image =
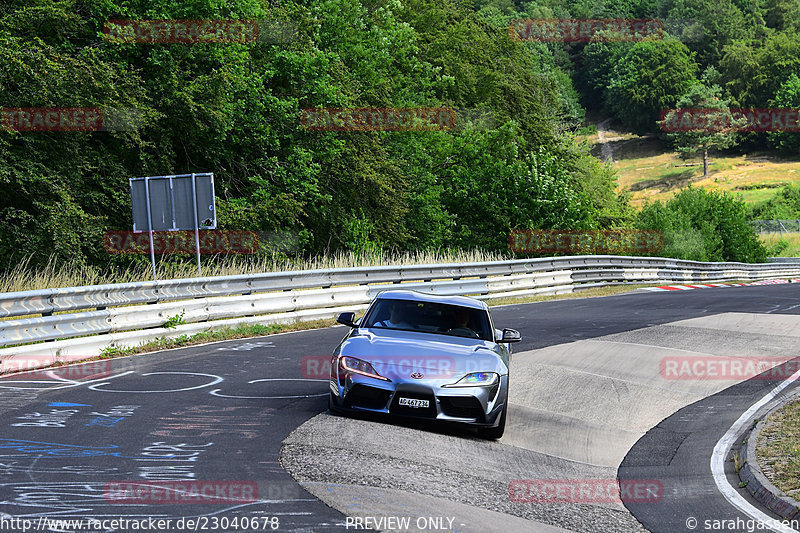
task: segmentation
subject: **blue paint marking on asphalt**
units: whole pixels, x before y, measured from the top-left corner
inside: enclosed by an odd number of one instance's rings
[[[125,456],[108,450],[119,449],[119,445],[95,446],[86,446],[15,439],[0,439],[0,457],[22,457],[26,454],[48,455],[54,457],[86,457],[109,456],[140,461],[145,460],[183,460],[178,458],[186,457],[185,455],[171,454],[165,454],[156,459],[150,459],[139,456]],[[2,452],[6,450],[20,452],[17,454],[6,454]],[[204,446],[212,445],[210,443]]]
[[[88,404],[73,403],[67,402],[52,402],[47,405],[50,407],[66,407],[87,406],[92,406]]]
[[[111,418],[97,417],[89,421],[85,426],[95,426],[112,427],[118,422],[124,419],[124,417]]]
[[[121,455],[119,452],[111,452],[110,450],[120,448],[116,445],[112,445],[97,447],[33,441],[22,440],[18,439],[0,439],[0,457],[16,457],[20,455],[8,455],[1,453],[4,451],[14,451],[20,454],[33,454],[46,455],[54,457],[86,457],[109,456],[132,459],[137,459],[137,457],[129,457]]]

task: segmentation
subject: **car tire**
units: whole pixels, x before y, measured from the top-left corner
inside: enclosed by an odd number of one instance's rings
[[[330,413],[336,415],[340,413],[340,412],[335,406],[333,402],[333,394],[329,392],[328,399],[328,409]]]
[[[494,440],[500,439],[503,435],[505,430],[508,404],[508,399],[507,396],[505,402],[497,427],[479,428],[479,434],[483,439]]]

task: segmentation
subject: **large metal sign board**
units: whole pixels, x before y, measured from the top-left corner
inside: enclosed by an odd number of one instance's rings
[[[134,232],[192,230],[199,229],[216,229],[217,222],[216,217],[213,173],[129,178],[130,183]]]
[[[128,179],[130,184],[134,232],[149,232],[149,248],[154,281],[157,277],[153,236],[153,231],[166,231],[195,230],[195,246],[198,275],[201,275],[199,229],[216,229],[216,218],[213,173],[179,175],[142,177]]]

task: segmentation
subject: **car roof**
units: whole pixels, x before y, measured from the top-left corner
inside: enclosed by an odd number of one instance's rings
[[[461,296],[447,296],[424,293],[418,291],[408,290],[387,290],[379,293],[375,299],[392,299],[425,302],[430,302],[488,310],[488,306],[482,301],[472,298]]]

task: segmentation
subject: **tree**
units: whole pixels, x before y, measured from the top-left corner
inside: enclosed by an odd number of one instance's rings
[[[693,55],[683,43],[671,38],[660,40],[647,40],[634,43],[613,68],[610,84],[605,96],[605,106],[625,125],[639,132],[653,131],[662,110],[674,107],[678,100],[696,81],[698,67],[694,60]]]
[[[800,219],[800,187],[789,184],[780,189],[774,196],[765,202],[753,208],[751,219],[762,220]]]
[[[770,106],[774,108],[790,108],[797,109],[800,105],[800,78],[793,72],[781,86],[774,99],[770,101]],[[800,154],[800,139],[796,130],[791,132],[767,132],[768,143],[776,149],[793,154]]]
[[[761,42],[753,41],[735,41],[723,48],[723,56],[719,63],[722,85],[731,95],[738,105],[745,106],[762,107],[777,94],[788,73],[800,71],[800,40],[793,32],[771,34]]]
[[[481,248],[500,251],[506,249],[509,231],[516,228],[548,228],[565,229],[593,227],[595,209],[575,182],[568,169],[568,163],[542,147],[525,154],[514,124],[508,124],[494,131],[468,130],[454,139],[454,143],[448,147],[436,181],[443,185],[442,200],[453,220],[451,243],[461,248]]]
[[[709,87],[702,83],[697,83],[678,101],[676,110],[670,110],[660,124],[663,129],[673,132],[666,134],[682,158],[686,159],[699,153],[703,154],[703,177],[708,178],[708,153],[710,149],[726,149],[736,144],[737,140],[735,129],[739,124],[732,118],[728,100],[721,99],[721,88],[715,84]],[[687,116],[694,117],[685,121],[681,118]],[[684,122],[688,126],[684,130]]]
[[[704,67],[718,62],[722,48],[737,39],[756,37],[758,26],[764,24],[759,12],[752,7],[757,2],[748,2],[752,6],[742,7],[742,3],[735,0],[665,0],[662,4],[662,16],[668,21],[679,21],[671,30],[677,34],[680,29],[681,35],[675,35],[685,42],[690,42],[691,49],[696,52],[698,60]]]
[[[629,47],[629,43],[606,40],[593,40],[584,47],[579,57],[580,62],[575,74],[576,83],[583,95],[586,106],[591,109],[598,109],[602,107],[606,91],[612,80],[613,67],[626,52]]]
[[[214,170],[219,228],[264,231],[291,230],[302,237],[302,254],[385,248],[417,250],[439,246],[505,248],[508,229],[520,225],[602,225],[625,217],[626,199],[615,194],[613,172],[601,166],[564,131],[580,121],[583,113],[572,85],[569,53],[550,44],[509,40],[508,25],[514,3],[508,0],[481,0],[484,14],[476,13],[470,0],[348,0],[255,2],[251,0],[154,0],[147,2],[60,0],[7,0],[0,5],[0,99],[6,107],[94,107],[137,110],[144,119],[132,130],[64,133],[0,131],[0,270],[28,257],[33,269],[54,257],[91,266],[126,266],[145,258],[106,255],[101,243],[104,230],[130,227],[128,177]],[[223,42],[148,45],[104,38],[103,27],[110,19],[263,19],[295,29],[289,41]],[[311,131],[301,122],[304,108],[447,107],[490,113],[493,119],[471,129],[462,122],[451,131],[377,132]],[[570,16],[565,6],[553,16]]]
[[[778,30],[788,30],[797,31],[800,26],[800,4],[795,0],[766,0],[765,4],[766,12],[765,20],[768,25]]]

